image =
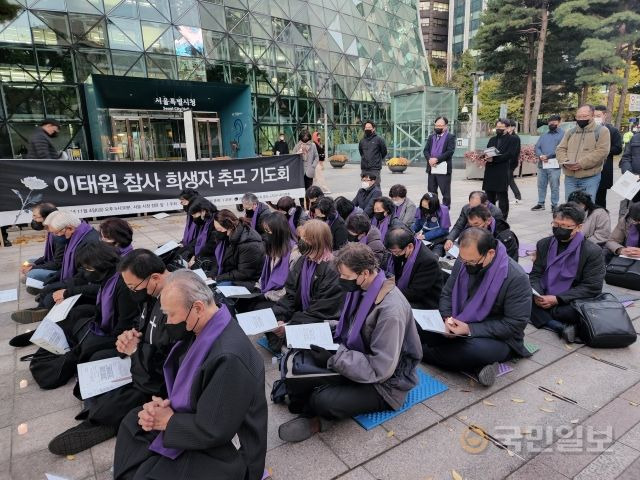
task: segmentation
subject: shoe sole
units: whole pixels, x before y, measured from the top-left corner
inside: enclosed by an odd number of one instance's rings
[[[480,371],[478,375],[478,379],[479,383],[486,387],[490,387],[495,383],[497,376],[498,366],[498,362],[491,365],[486,367],[485,367]],[[491,369],[486,368],[491,366]]]
[[[307,419],[306,427],[302,425],[302,421],[295,421],[301,419],[296,419],[280,426],[278,430],[278,435],[281,440],[291,443],[298,443],[308,439],[313,435],[311,428]]]
[[[28,294],[36,296],[40,294],[41,292],[42,291],[33,287],[28,286],[27,288],[26,286],[26,291]]]
[[[21,324],[28,324],[38,322],[44,319],[48,312],[45,308],[33,311],[18,311],[11,314],[11,319],[15,322]]]
[[[115,436],[118,430],[114,427],[102,426],[102,428],[98,428],[85,431],[70,431],[64,432],[53,439],[49,444],[48,448],[50,452],[56,455],[72,455],[86,450]],[[60,446],[55,444],[60,442]]]

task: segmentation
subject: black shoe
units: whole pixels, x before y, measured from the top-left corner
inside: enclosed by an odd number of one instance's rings
[[[497,377],[498,369],[498,364],[497,362],[486,366],[481,369],[478,374],[478,380],[480,384],[486,387],[490,387],[494,384]]]
[[[531,211],[536,211],[545,210],[545,206],[543,205],[538,204],[531,208]]]
[[[32,295],[36,296],[40,294],[41,293],[41,289],[38,289],[34,287],[28,286],[26,288],[26,292]]]
[[[327,430],[330,426],[332,422],[317,417],[315,418],[299,417],[280,425],[278,429],[278,435],[280,439],[286,442],[297,443],[305,440],[309,438],[319,431],[322,432]]]
[[[12,242],[8,239],[4,239],[3,241],[4,245],[4,247],[10,247],[12,246]]]
[[[31,344],[30,340],[34,333],[33,330],[32,332],[28,332],[15,336],[9,341],[9,345],[13,347],[25,347]]]
[[[49,310],[47,309],[35,307],[27,309],[19,310],[11,314],[11,319],[18,323],[23,324],[27,324],[37,322],[43,320],[47,314]]]
[[[117,427],[104,425],[94,425],[86,421],[58,435],[49,443],[48,448],[51,453],[64,456],[71,455],[84,451],[115,436],[117,432]]]

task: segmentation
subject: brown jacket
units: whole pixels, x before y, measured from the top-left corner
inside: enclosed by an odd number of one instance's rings
[[[571,134],[567,132],[556,149],[556,157],[561,167],[564,163],[571,162],[578,162],[583,169],[575,171],[563,167],[563,171],[566,176],[572,176],[578,178],[584,178],[596,175],[602,171],[603,165],[609,153],[610,147],[610,131],[603,125],[599,130],[597,143],[595,132],[597,126],[592,119],[589,124],[583,129],[578,126],[575,127],[575,131]]]
[[[617,250],[621,248],[625,248],[625,244],[630,228],[636,228],[633,224],[629,216],[625,216],[619,220],[616,226],[613,230],[606,244],[606,248],[607,248],[614,254],[616,254]]]

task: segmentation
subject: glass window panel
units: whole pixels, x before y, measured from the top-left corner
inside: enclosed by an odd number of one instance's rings
[[[38,44],[55,45],[68,45],[70,37],[69,29],[67,23],[67,14],[48,12],[38,12],[38,16],[31,12],[29,16],[34,43]]]
[[[32,120],[41,120],[44,116],[44,108],[42,98],[41,88],[33,85],[4,85],[3,89],[6,111],[7,109],[7,116],[12,119]]]
[[[42,10],[66,11],[66,5],[65,0],[39,0],[34,5],[33,1],[31,7]]]
[[[42,82],[53,83],[75,83],[75,76],[72,56],[69,50],[65,49],[49,49],[37,48],[37,58],[40,76]]]
[[[178,57],[178,78],[181,80],[199,81],[203,82],[206,81],[206,74],[203,60],[201,59]]]
[[[122,0],[103,0],[104,2],[104,10],[107,14],[108,13],[119,4]]]
[[[4,46],[0,48],[0,81],[7,82],[33,82],[38,80],[38,75],[37,66],[34,53],[32,48],[13,48]]]
[[[163,17],[162,22],[171,20],[171,14],[169,4],[169,0],[139,0],[138,2],[139,6],[140,18],[144,20],[153,20],[149,17],[156,17],[156,11]]]
[[[102,13],[103,9],[101,0],[67,0],[67,10],[70,12],[82,13],[95,14]]]
[[[225,19],[224,8],[218,5],[214,5],[207,3],[203,3],[199,5],[200,17],[200,26],[205,29],[223,32],[226,31],[225,24]]]
[[[139,18],[142,20],[150,21],[163,22],[170,21],[170,18],[165,17],[155,8],[146,0],[138,0],[138,4]]]
[[[143,77],[146,76],[146,71],[143,57],[139,53],[111,50],[114,75],[125,76]]]
[[[108,20],[109,36],[111,48],[118,49],[140,51],[143,49],[143,43],[140,22],[136,20],[111,17]]]
[[[173,19],[173,23],[178,24],[196,27],[200,27],[200,18],[198,12],[198,7],[194,6],[178,19]]]
[[[227,81],[229,74],[227,65],[218,63],[214,64],[207,64],[205,68],[206,68],[206,82],[228,83]]]
[[[56,85],[51,84],[43,89],[44,100],[45,104],[46,116],[55,118],[59,120],[71,120],[80,118],[80,104],[76,87]]]
[[[8,131],[13,148],[16,155],[25,155],[28,151],[27,147],[29,143],[29,139],[32,135],[37,127],[39,129],[38,122],[31,122],[27,123],[14,123],[8,124],[9,130]]]
[[[205,54],[207,58],[219,60],[229,60],[229,55],[226,36],[223,33],[203,30],[203,35]]]
[[[289,22],[281,18],[272,17],[272,27],[273,37],[275,38],[279,36],[284,30],[285,29]]]
[[[231,8],[226,7],[225,12],[226,24],[229,32],[236,34],[243,35],[250,35],[251,31],[249,23],[248,13],[246,10],[242,10]]]
[[[69,19],[71,34],[71,38],[73,43],[89,47],[103,48],[108,46],[106,36],[106,27],[104,22],[100,22],[101,17],[97,15],[73,14],[69,14]]]
[[[196,27],[184,26],[176,26],[174,31],[175,39],[175,51],[177,55],[190,57],[197,56],[202,56],[204,52],[203,38],[201,29]]]
[[[175,23],[196,3],[196,0],[173,0],[170,2],[172,19]]]
[[[27,11],[22,11],[15,20],[0,23],[0,41],[10,43],[31,43],[31,35]]]
[[[111,11],[109,15],[112,16],[131,18],[138,18],[138,9],[137,0],[123,0],[118,6]]]
[[[272,39],[272,24],[271,17],[270,17],[253,13],[250,17],[251,35],[255,37],[267,39]]]
[[[169,25],[146,22],[141,22],[142,33],[143,37],[145,50],[155,53],[173,53],[174,49],[173,36]]]
[[[231,74],[231,83],[245,84],[249,85],[253,85],[253,76],[252,67],[247,65],[241,64],[231,64],[230,70]]]
[[[230,60],[235,61],[240,61],[250,63],[251,61],[250,57],[252,49],[251,48],[251,41],[249,37],[231,36],[229,39],[229,50]]]
[[[176,60],[175,56],[163,55],[147,54],[147,66],[148,76],[151,78],[157,78],[164,79],[162,78],[177,79]]]
[[[87,50],[83,49],[75,52],[76,60],[76,67],[78,74],[78,82],[84,82],[92,73],[101,74],[111,74],[111,65],[109,56],[107,50],[101,50],[93,49]]]

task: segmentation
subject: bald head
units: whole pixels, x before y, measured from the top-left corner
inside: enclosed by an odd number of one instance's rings
[[[591,105],[586,104],[579,107],[576,112],[576,120],[590,120],[593,118],[594,112],[594,107]]]

